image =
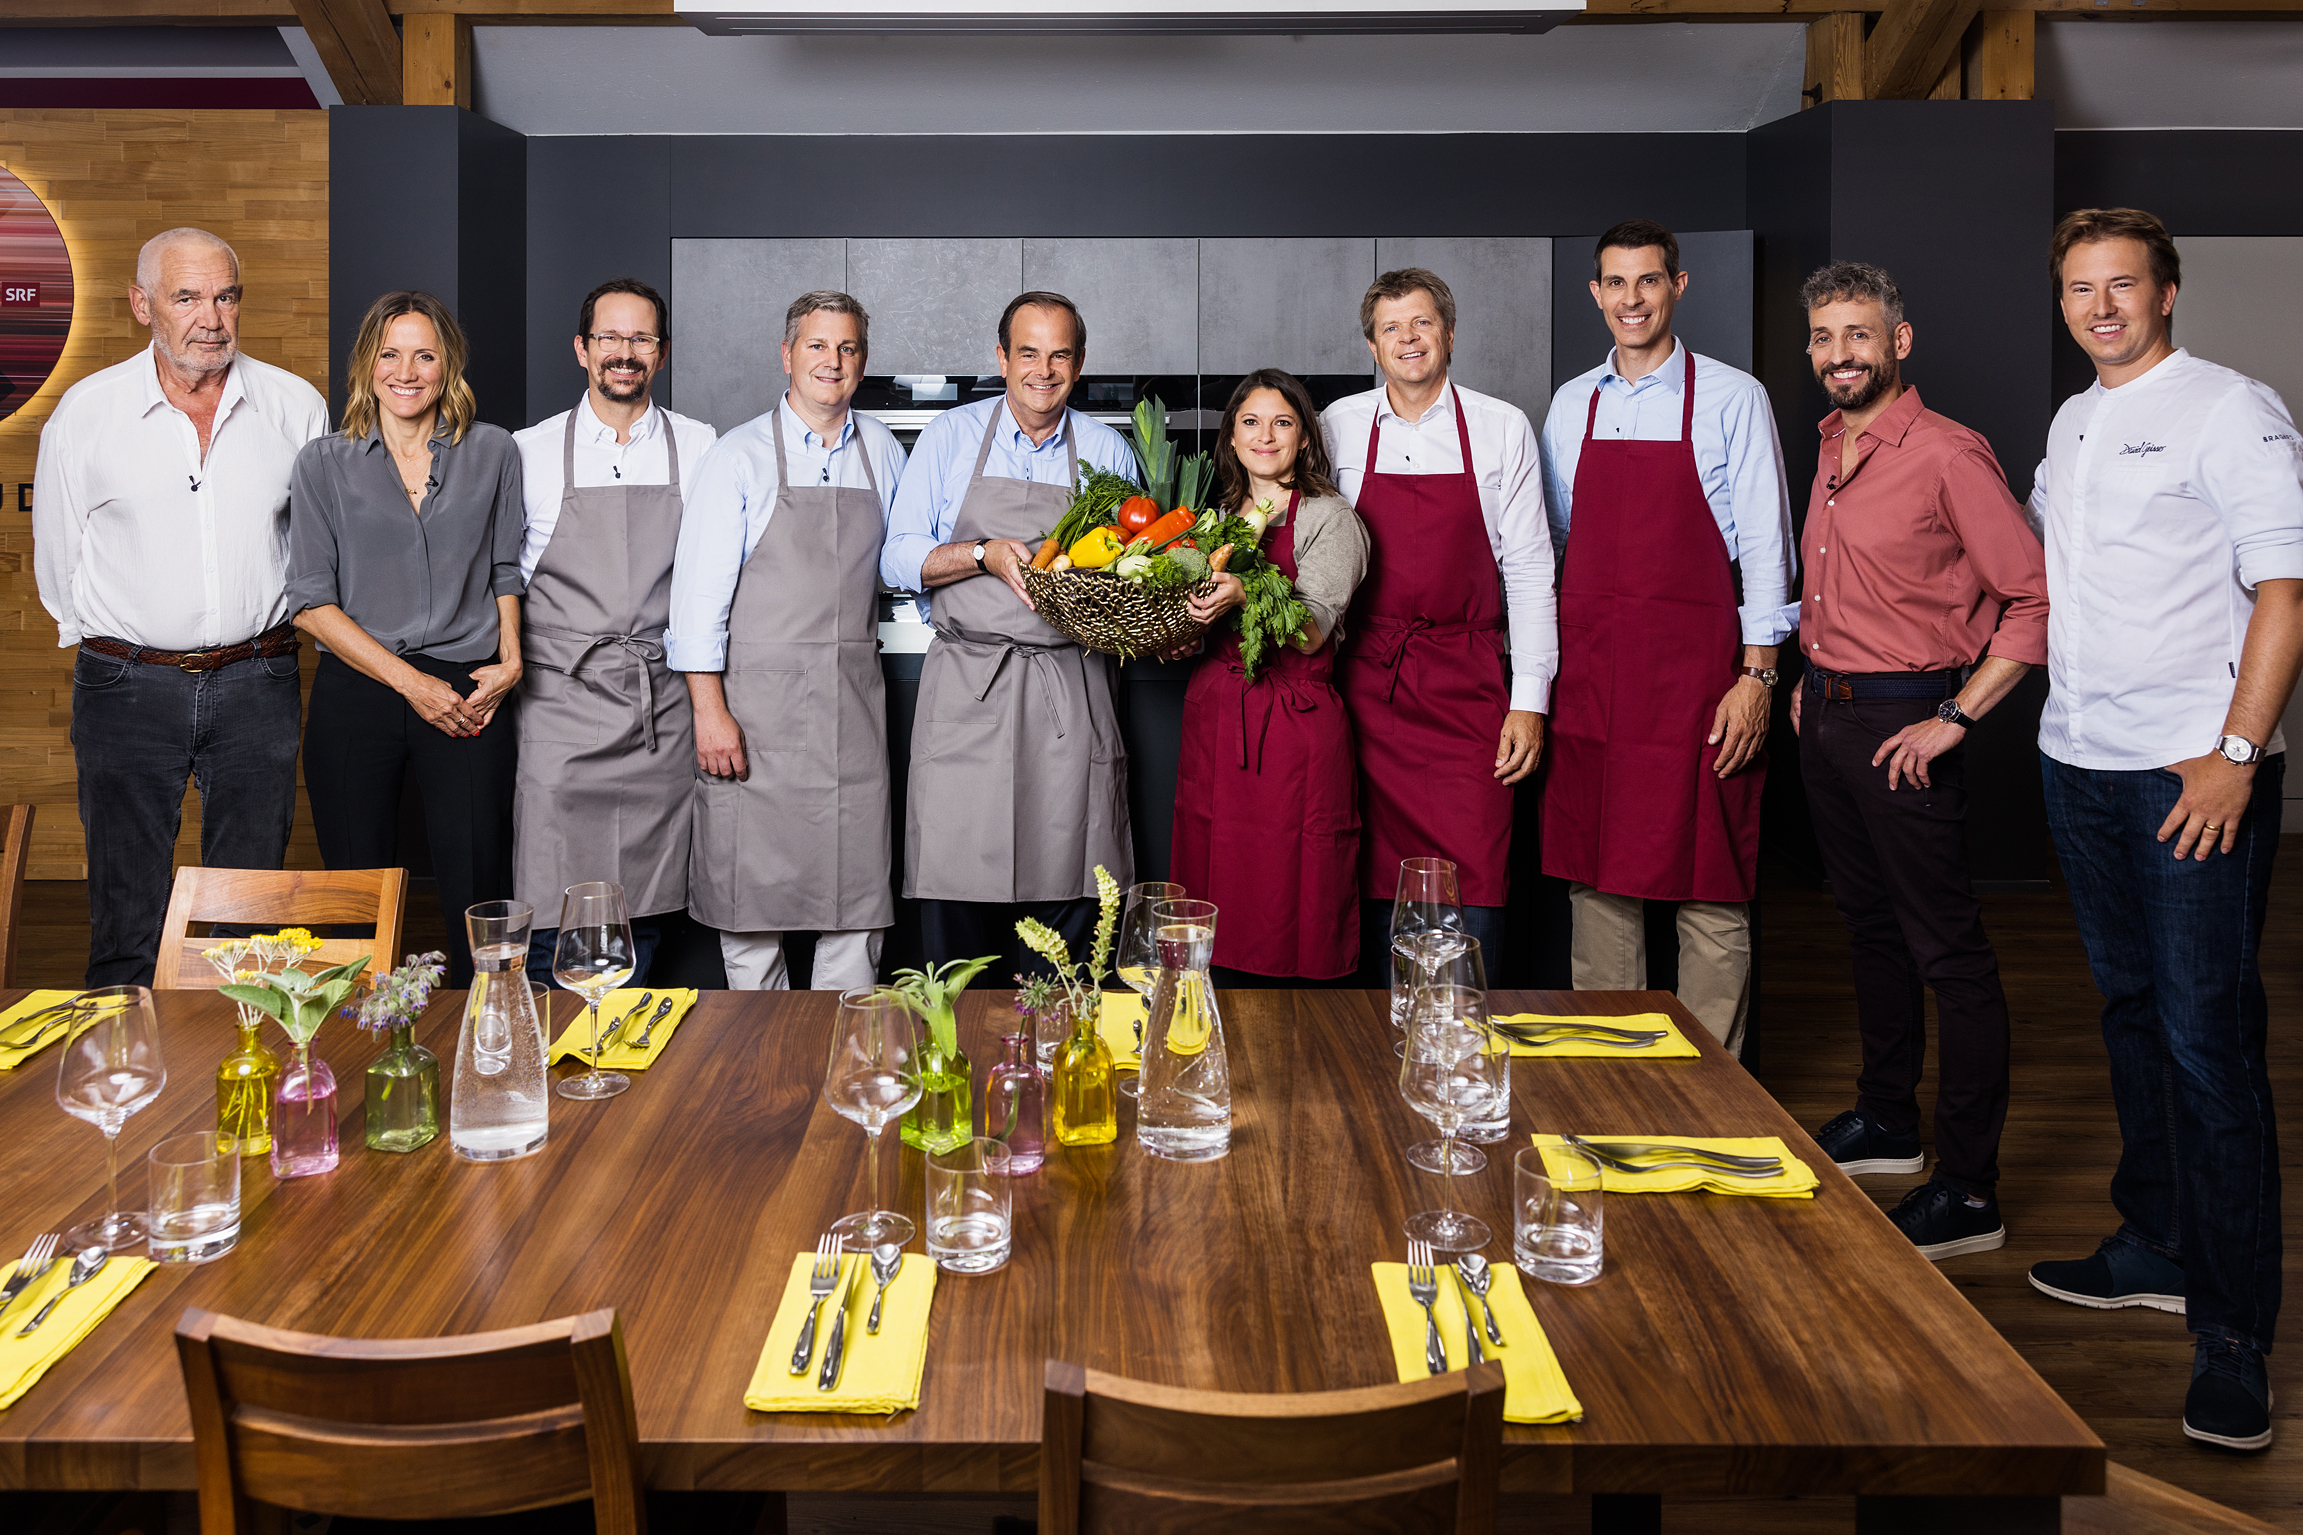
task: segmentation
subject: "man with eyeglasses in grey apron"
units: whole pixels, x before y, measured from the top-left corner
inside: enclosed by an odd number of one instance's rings
[[[1084,365],[1085,325],[1072,301],[1057,293],[1027,292],[1010,303],[1000,319],[996,357],[1005,393],[943,413],[920,434],[896,499],[880,570],[889,587],[932,594],[934,638],[924,660],[912,746],[905,847],[905,896],[921,901],[922,944],[930,962],[995,954],[988,985],[1034,963],[1013,934],[1018,916],[1035,915],[1064,935],[1075,957],[1085,957],[1095,914],[1093,871],[1100,863],[1124,886],[1133,873],[1114,659],[1074,646],[1030,609],[1018,571],[1066,509],[1082,463],[1137,477],[1135,455],[1119,433],[1066,405]]]
[[[771,410],[729,432],[699,469],[675,564],[668,650],[693,699],[697,732],[690,915],[716,930],[731,988],[784,989],[791,985],[785,939],[794,930],[817,934],[809,983],[814,990],[842,990],[873,985],[885,930],[892,921],[890,798],[884,690],[877,639],[879,553],[905,453],[884,424],[849,410],[868,357],[868,314],[852,296],[828,290],[805,293],[788,307],[781,360],[791,386]]]
[[[623,886],[634,932],[634,984],[643,984],[662,934],[660,918],[688,906],[689,812],[693,734],[688,696],[667,666],[664,639],[682,511],[682,486],[715,442],[715,429],[652,404],[652,382],[669,357],[668,309],[654,289],[632,278],[602,283],[583,300],[573,349],[589,386],[574,408],[514,435],[522,457],[526,522],[521,565],[529,587],[522,615],[525,670],[518,699],[519,759],[514,802],[514,893],[536,912],[527,971],[538,982],[549,982],[563,892],[572,884],[607,879]]]

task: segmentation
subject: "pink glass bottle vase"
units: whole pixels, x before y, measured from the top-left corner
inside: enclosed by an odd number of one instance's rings
[[[1003,1057],[987,1077],[984,1096],[984,1135],[1003,1142],[1008,1147],[1010,1175],[1035,1173],[1043,1166],[1045,1154],[1045,1083],[1038,1071],[1033,1036],[1020,1032],[1003,1039]]]
[[[274,1101],[273,1143],[269,1163],[276,1178],[294,1178],[331,1172],[339,1165],[336,1082],[327,1062],[311,1057],[308,1046],[299,1046],[293,1060],[281,1077]]]

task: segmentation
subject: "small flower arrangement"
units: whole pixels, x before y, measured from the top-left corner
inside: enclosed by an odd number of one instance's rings
[[[276,1020],[299,1047],[307,1047],[326,1017],[347,998],[369,960],[367,956],[308,975],[294,962],[323,946],[304,929],[288,929],[243,941],[262,962],[252,970],[235,961],[234,982],[219,987],[220,994]],[[222,971],[224,964],[209,951],[210,962]]]
[[[277,932],[223,940],[202,951],[202,956],[217,971],[223,983],[220,989],[228,997],[237,989],[264,985],[306,954],[317,951],[323,943],[305,928],[286,928]],[[235,997],[242,1022],[252,1023],[262,1016],[280,1017],[277,1012],[252,1005],[247,999]]]
[[[970,960],[953,960],[942,966],[898,970],[885,990],[894,994],[927,1024],[934,1047],[948,1057],[958,1052],[955,1009],[956,999],[974,977],[993,961],[994,955]]]
[[[445,954],[437,950],[420,955],[409,954],[402,965],[371,981],[364,995],[342,1007],[342,1015],[374,1033],[411,1026],[422,1012],[445,974]]]
[[[1025,1031],[1029,1033],[1029,1021],[1049,1008],[1056,1000],[1059,989],[1053,980],[1043,974],[1019,975],[1012,976],[1018,986],[1014,1009],[1025,1024]]]
[[[1075,966],[1063,936],[1034,917],[1019,920],[1015,929],[1028,948],[1048,962],[1056,973],[1050,987],[1060,987],[1072,1004],[1076,1018],[1093,1018],[1099,1014],[1101,981],[1108,970],[1121,901],[1120,886],[1101,864],[1093,870],[1098,890],[1099,915],[1089,961]]]

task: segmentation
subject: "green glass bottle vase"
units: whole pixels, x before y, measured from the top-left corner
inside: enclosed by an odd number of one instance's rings
[[[901,1120],[900,1135],[903,1143],[931,1153],[953,1149],[973,1137],[971,1066],[966,1054],[955,1045],[948,1051],[941,1049],[930,1030],[924,1030],[917,1057],[922,1085],[922,1096]]]
[[[409,1153],[431,1142],[440,1132],[439,1060],[434,1052],[413,1041],[410,1024],[393,1025],[387,1049],[367,1069],[365,1080],[365,1144],[370,1150]]]

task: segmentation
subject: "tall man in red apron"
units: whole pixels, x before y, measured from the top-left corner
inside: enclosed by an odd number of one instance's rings
[[[1322,428],[1341,488],[1364,522],[1372,545],[1368,572],[1354,599],[1336,679],[1351,716],[1361,770],[1363,971],[1368,985],[1388,985],[1391,908],[1403,859],[1436,856],[1456,862],[1467,929],[1496,966],[1502,945],[1514,787],[1534,771],[1544,752],[1545,722],[1557,654],[1552,554],[1534,432],[1524,412],[1502,400],[1459,388],[1448,376],[1457,309],[1448,284],[1426,269],[1410,268],[1381,274],[1362,300],[1360,320],[1383,385],[1336,402],[1323,413]]]
[[[1755,881],[1765,743],[1777,648],[1795,628],[1788,501],[1776,429],[1764,389],[1752,376],[1684,348],[1671,335],[1672,307],[1687,285],[1674,235],[1646,220],[1615,226],[1598,241],[1591,290],[1617,343],[1609,361],[1558,390],[1544,429],[1545,486],[1562,555],[1560,664],[1542,823],[1544,873],[1572,881],[1574,985],[1580,990],[1645,988],[1644,900],[1678,901],[1680,999],[1730,1051],[1740,1051],[1750,972],[1749,902]]]
[[[583,302],[573,348],[589,387],[574,408],[515,434],[522,457],[526,523],[521,562],[529,590],[522,611],[525,670],[518,698],[520,753],[514,800],[514,894],[536,911],[528,973],[549,981],[563,891],[574,883],[605,879],[623,885],[635,932],[635,983],[643,983],[661,935],[659,919],[688,905],[690,712],[686,693],[667,667],[663,642],[682,515],[682,486],[714,443],[714,429],[651,404],[652,381],[669,356],[668,311],[652,287],[620,278],[597,287]]]
[[[1030,608],[1017,570],[1066,510],[1082,463],[1136,477],[1135,455],[1119,433],[1066,405],[1085,361],[1086,328],[1073,303],[1057,293],[1029,292],[1011,302],[1000,320],[995,358],[1006,387],[1002,396],[948,410],[921,432],[898,494],[879,570],[890,587],[931,593],[934,639],[924,659],[912,746],[905,847],[905,894],[922,902],[923,944],[930,962],[999,954],[985,984],[1000,984],[1032,962],[1013,932],[1018,917],[1032,914],[1064,934],[1075,959],[1085,959],[1095,916],[1093,869],[1102,864],[1124,887],[1133,876],[1124,758],[1116,711],[1116,662],[1070,643]]]
[[[788,307],[781,360],[791,386],[772,409],[730,432],[700,468],[675,570],[668,650],[685,677],[695,711],[694,826],[689,911],[717,930],[730,986],[739,989],[785,989],[791,984],[784,937],[793,930],[816,933],[811,989],[842,990],[874,984],[884,931],[892,922],[890,799],[884,688],[877,641],[879,551],[905,454],[884,424],[849,409],[868,361],[868,314],[851,295],[827,290],[804,294]]]

